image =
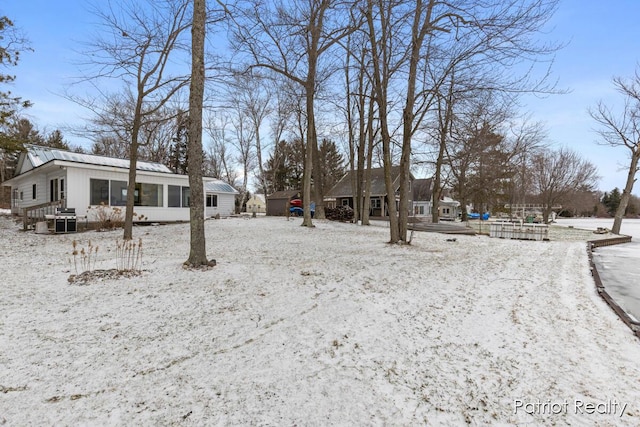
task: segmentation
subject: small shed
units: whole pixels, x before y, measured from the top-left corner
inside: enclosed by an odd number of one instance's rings
[[[300,190],[286,190],[275,192],[267,197],[267,201],[266,214],[272,216],[286,216],[289,208],[290,202],[293,199],[302,199],[302,194]]]

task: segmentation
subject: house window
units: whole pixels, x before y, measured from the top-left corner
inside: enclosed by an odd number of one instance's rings
[[[65,181],[62,177],[60,180],[60,199],[65,199]]]
[[[159,207],[163,207],[163,189],[162,185],[156,184],[136,183],[135,187],[134,200],[134,206]]]
[[[189,207],[190,205],[190,188],[188,187],[182,187],[182,207]]]
[[[420,205],[414,207],[414,214],[417,215],[424,215],[424,206]]]
[[[180,186],[168,185],[168,207],[181,207],[181,188]]]
[[[209,207],[217,207],[217,195],[213,194],[207,194],[206,199],[206,206]]]
[[[101,179],[90,179],[90,204],[92,205],[109,204],[109,181]]]
[[[110,183],[110,206],[126,206],[127,192],[127,181],[119,181],[112,180]]]
[[[170,185],[168,185],[168,207],[189,207],[190,197],[190,187],[185,187]]]
[[[37,197],[37,188],[36,184],[33,184],[32,187],[32,198],[34,201]]]
[[[381,199],[379,198],[371,198],[370,201],[371,208],[377,209],[381,208]]]
[[[342,207],[343,206],[349,206],[349,199],[345,199],[347,198],[341,200]]]
[[[50,200],[51,202],[59,200],[59,180],[56,178],[50,180]]]

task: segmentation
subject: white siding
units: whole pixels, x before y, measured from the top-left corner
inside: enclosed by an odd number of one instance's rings
[[[414,201],[413,204],[414,208],[411,214],[418,217],[427,217],[431,216],[431,211],[432,207],[430,201]],[[423,210],[423,213],[415,213],[418,207],[418,211],[421,206]]]
[[[136,206],[133,211],[138,215],[144,215],[146,221],[158,222],[167,221],[189,221],[189,208],[168,207],[168,185],[188,186],[188,177],[177,175],[149,175],[138,171],[136,179],[137,183],[159,184],[163,186],[163,207],[150,207]],[[76,168],[69,168],[69,190],[68,207],[75,207],[77,215],[87,215],[87,209],[90,204],[90,179],[102,179],[122,181],[128,181],[128,171],[115,168],[111,170]],[[124,212],[126,208],[120,207]]]
[[[93,167],[82,164],[74,165],[63,161],[62,165],[52,163],[33,170],[25,175],[14,178],[11,183],[12,191],[16,189],[23,194],[23,199],[17,201],[16,207],[20,209],[31,206],[50,202],[50,179],[64,179],[64,194],[68,208],[75,208],[77,216],[88,216],[90,222],[93,216],[90,209],[90,179],[98,179],[124,181],[128,181],[128,171],[121,168],[101,166]],[[173,185],[185,187],[189,187],[188,176],[141,171],[137,172],[136,183],[156,184],[162,186],[162,207],[135,206],[135,213],[145,217],[145,221],[159,222],[184,221],[189,221],[190,212],[188,207],[168,207],[168,185]],[[212,193],[218,195],[218,207],[205,208],[205,215],[209,217],[218,214],[224,217],[231,215],[234,211],[234,206],[235,195],[227,193]],[[36,184],[37,199],[32,198],[32,184]],[[202,201],[206,203],[205,194]],[[120,207],[124,212],[124,207]]]
[[[15,207],[21,211],[24,208],[41,204],[48,202],[48,183],[46,175],[38,175],[36,174],[17,181],[16,185],[12,186],[12,198],[13,196],[13,191],[17,190],[18,194],[22,194],[22,199],[15,200]],[[33,199],[33,185],[36,184],[36,199]]]
[[[222,217],[226,217],[232,215],[235,210],[235,195],[231,194],[217,194],[217,201],[218,207],[205,207],[205,217],[212,217],[218,214]]]

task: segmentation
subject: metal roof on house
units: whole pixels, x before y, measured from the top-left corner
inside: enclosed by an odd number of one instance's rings
[[[209,181],[205,181],[204,185],[206,193],[223,193],[240,194],[237,190],[227,183],[220,180],[216,179]]]
[[[128,169],[130,165],[128,159],[113,158],[109,157],[90,154],[77,153],[55,148],[45,147],[35,145],[25,144],[26,154],[33,167],[36,168],[54,160],[113,167]],[[138,161],[136,165],[136,170],[152,172],[167,173],[174,173],[166,166],[159,163],[142,161]]]

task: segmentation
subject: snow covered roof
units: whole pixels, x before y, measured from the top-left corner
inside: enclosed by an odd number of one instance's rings
[[[460,202],[455,200],[450,197],[447,196],[443,196],[440,202],[442,204],[446,204],[454,206],[460,206]]]
[[[26,152],[27,157],[33,166],[33,169],[55,160],[66,161],[78,163],[115,167],[129,169],[129,159],[114,158],[90,154],[77,153],[59,149],[34,145],[25,144]],[[158,163],[142,161],[137,162],[136,170],[152,172],[167,173],[173,173],[168,167],[162,164]]]
[[[218,179],[205,181],[204,185],[206,193],[224,193],[239,194],[237,190],[227,183]]]

